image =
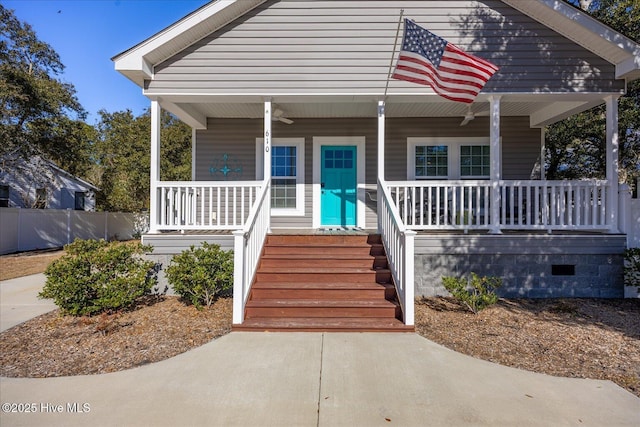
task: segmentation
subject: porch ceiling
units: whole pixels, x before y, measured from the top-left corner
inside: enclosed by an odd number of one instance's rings
[[[303,118],[351,118],[376,117],[379,96],[354,96],[350,97],[312,96],[301,97],[285,96],[274,96],[270,98],[258,96],[231,97],[178,95],[157,97],[161,106],[195,128],[206,128],[206,118],[263,118],[263,100],[271,99],[275,109],[282,110],[282,116],[290,119]],[[541,127],[603,103],[605,97],[611,94],[563,94],[513,94],[501,95],[501,116],[529,116],[531,127]],[[396,95],[387,97],[385,113],[387,118],[404,117],[464,117],[469,108],[478,116],[488,116],[489,111],[488,95],[481,95],[470,107],[465,104],[448,101],[436,96],[401,96]]]

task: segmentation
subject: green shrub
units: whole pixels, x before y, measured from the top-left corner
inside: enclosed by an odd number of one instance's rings
[[[190,302],[199,309],[205,304],[208,308],[219,295],[232,289],[233,285],[234,261],[233,251],[223,251],[218,244],[210,244],[203,242],[201,247],[197,248],[193,246],[179,254],[174,256],[166,270],[166,276],[169,283],[177,294]]]
[[[453,297],[468,308],[475,314],[498,301],[498,297],[494,290],[502,286],[502,279],[497,277],[489,276],[479,277],[476,273],[471,273],[471,279],[451,277],[442,277],[444,288],[451,293]]]
[[[640,248],[631,248],[624,251],[624,282],[625,286],[637,286],[640,293]]]
[[[141,256],[144,252],[150,252],[152,248],[137,243],[107,242],[103,240],[77,240],[65,247],[66,254],[49,265],[45,271],[47,278],[43,290],[39,293],[39,297],[53,299],[55,303],[65,314],[77,315],[91,315],[103,312],[115,311],[133,306],[138,298],[149,293],[157,281],[154,261],[144,261]]]

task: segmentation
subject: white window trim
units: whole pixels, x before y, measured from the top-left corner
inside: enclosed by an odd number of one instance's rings
[[[305,216],[305,170],[304,166],[305,162],[305,138],[275,138],[271,140],[271,147],[280,146],[296,146],[296,209],[286,208],[271,208],[271,216],[277,217],[296,216]],[[264,180],[264,138],[256,138],[256,180]]]
[[[362,136],[326,137],[317,137],[313,136],[313,182],[312,187],[313,201],[312,224],[313,229],[322,227],[321,220],[321,147],[330,145],[339,146],[356,146],[357,150],[357,195],[356,216],[357,214],[356,226],[360,228],[365,228],[366,216],[366,206],[365,202],[366,186],[366,154],[365,150],[366,144],[366,137]]]
[[[485,145],[490,146],[490,138],[488,137],[411,137],[407,138],[407,180],[413,181],[417,179],[415,175],[415,150],[417,146],[430,145],[444,145],[448,146],[448,177],[420,178],[421,179],[445,180],[474,179],[489,179],[491,176],[467,176],[461,177],[460,172],[460,147],[464,145]]]

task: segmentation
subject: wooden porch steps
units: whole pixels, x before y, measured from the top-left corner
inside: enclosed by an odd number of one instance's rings
[[[383,246],[378,235],[269,235],[267,240],[246,308],[244,322],[240,325],[233,325],[233,330],[248,331],[390,331],[407,332],[415,330],[412,326],[405,326],[402,321],[402,314],[396,295]]]

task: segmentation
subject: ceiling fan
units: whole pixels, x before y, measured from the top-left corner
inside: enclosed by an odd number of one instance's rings
[[[488,115],[488,109],[487,111],[483,111],[473,112],[471,109],[471,105],[470,107],[469,105],[468,110],[459,126],[465,126],[477,116],[483,116]]]
[[[288,125],[292,124],[293,122],[294,121],[290,119],[283,116],[284,112],[283,111],[279,109],[275,109],[273,112],[272,116],[272,120],[275,121],[280,121]]]

